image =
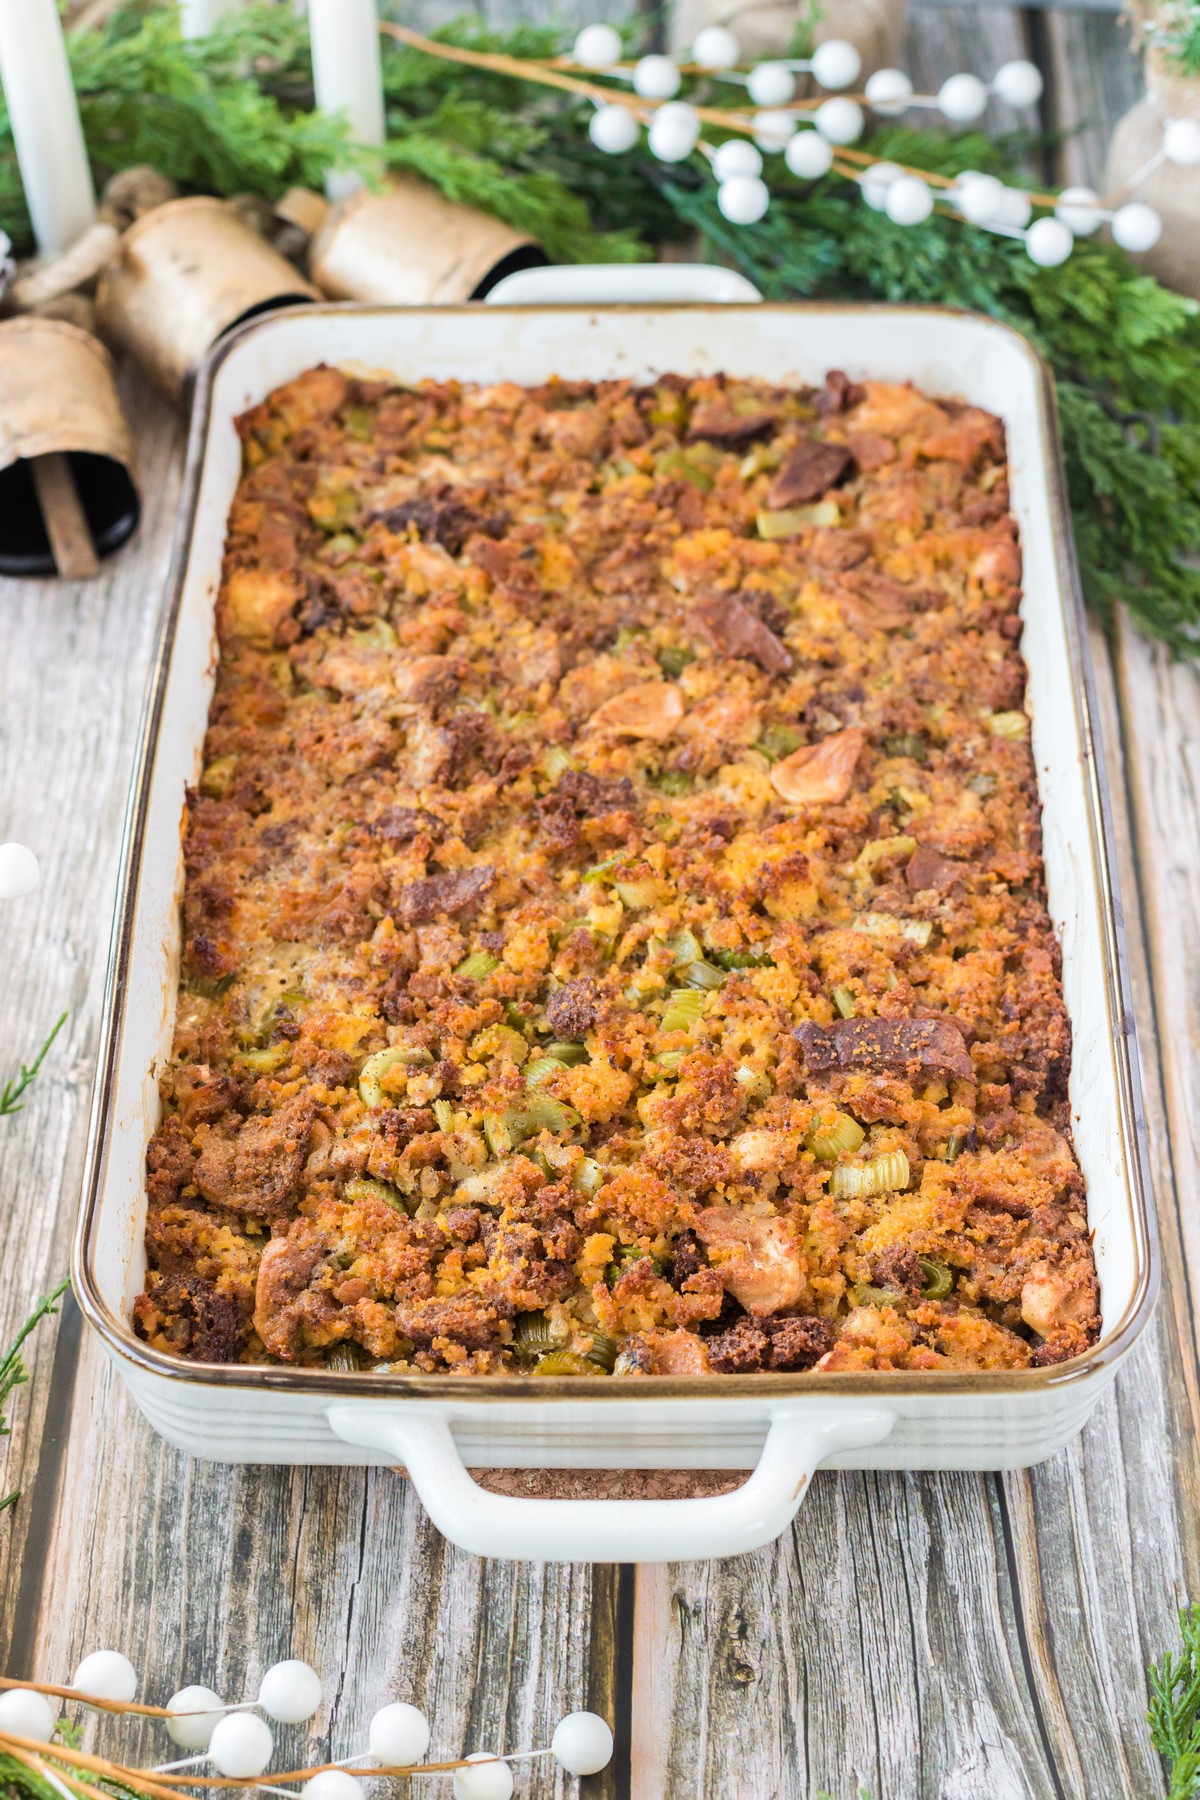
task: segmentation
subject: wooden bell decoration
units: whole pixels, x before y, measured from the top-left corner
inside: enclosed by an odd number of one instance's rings
[[[97,573],[99,559],[117,549],[135,531],[140,515],[130,435],[118,400],[111,357],[95,337],[62,319],[20,315],[0,323],[0,575],[54,575],[80,579]]]
[[[505,275],[549,261],[534,241],[491,216],[447,201],[431,186],[415,179],[397,179],[380,192],[360,189],[331,210],[311,243],[310,271],[314,280],[332,298],[396,305],[453,304],[481,298]]]
[[[209,348],[232,326],[257,313],[290,303],[321,297],[288,260],[248,226],[232,206],[204,195],[171,201],[143,214],[123,235],[118,252],[103,272],[97,292],[97,321],[105,337],[134,355],[168,397],[178,400],[188,388]]]

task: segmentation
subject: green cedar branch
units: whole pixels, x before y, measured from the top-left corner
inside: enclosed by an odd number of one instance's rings
[[[21,1351],[25,1342],[42,1319],[57,1312],[56,1303],[69,1285],[69,1278],[63,1280],[51,1294],[40,1299],[9,1346],[0,1356],[0,1436],[8,1436],[11,1429],[3,1409],[14,1389],[28,1381],[28,1372]],[[20,1498],[19,1490],[15,1490],[0,1500],[0,1513],[9,1508]]]
[[[503,73],[452,64],[386,38],[381,49],[390,142],[383,154],[352,146],[342,122],[313,113],[307,27],[289,8],[253,1],[205,40],[181,43],[173,13],[146,0],[129,0],[99,28],[70,34],[71,58],[96,175],[148,161],[183,185],[223,194],[250,190],[272,197],[294,182],[319,187],[327,166],[357,166],[371,181],[400,168],[538,238],[553,261],[629,261],[699,234],[709,254],[742,270],[770,299],[803,296],[937,303],[983,312],[1026,334],[1048,359],[1058,379],[1068,483],[1085,593],[1105,621],[1122,605],[1141,628],[1185,656],[1200,653],[1200,327],[1196,305],[1144,276],[1114,245],[1084,239],[1059,269],[1036,269],[1017,242],[980,231],[939,211],[920,227],[900,229],[862,203],[855,189],[837,174],[806,185],[768,158],[772,208],[755,226],[732,227],[719,214],[711,175],[699,155],[668,170],[640,148],[621,158],[605,157],[587,139],[590,105]],[[971,166],[1020,182],[1028,141],[892,127],[875,131],[866,147],[878,156],[947,176]],[[564,48],[559,32],[526,24],[504,33],[467,19],[433,34],[445,42],[531,60],[551,57]],[[20,244],[29,240],[7,118],[0,105],[0,224]],[[720,100],[720,81],[703,83],[698,98]],[[1198,3],[1176,8],[1186,25]]]
[[[31,1064],[22,1064],[17,1075],[9,1078],[0,1091],[0,1117],[8,1116],[23,1110],[23,1095],[38,1075],[46,1055],[68,1016],[65,1010],[58,1018]]]
[[[1147,1714],[1152,1743],[1169,1767],[1169,1789],[1167,1800],[1191,1800],[1200,1793],[1200,1607],[1194,1606],[1179,1613],[1182,1650],[1178,1656],[1167,1654],[1149,1669],[1151,1701]]]

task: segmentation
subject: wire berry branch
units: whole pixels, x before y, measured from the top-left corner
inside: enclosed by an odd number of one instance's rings
[[[426,1761],[431,1727],[419,1709],[397,1701],[384,1706],[371,1718],[367,1750],[309,1767],[267,1772],[276,1747],[271,1722],[302,1725],[314,1717],[323,1701],[321,1677],[308,1664],[292,1658],[266,1669],[256,1696],[227,1705],[212,1689],[194,1683],[179,1690],[164,1707],[137,1701],[138,1673],[122,1653],[103,1649],[85,1656],[69,1686],[0,1678],[0,1778],[38,1800],[49,1800],[46,1786],[65,1800],[112,1800],[113,1791],[142,1800],[180,1800],[181,1790],[229,1788],[283,1794],[286,1800],[366,1800],[361,1778],[452,1775],[454,1800],[509,1800],[513,1790],[512,1764],[551,1756],[567,1775],[596,1774],[612,1760],[613,1734],[604,1720],[589,1712],[570,1713],[558,1723],[549,1747],[507,1753],[484,1751],[442,1760]],[[80,1750],[68,1721],[61,1720],[51,1700],[69,1699],[112,1714],[145,1716],[163,1722],[176,1745],[193,1754],[144,1768]],[[25,1779],[13,1779],[13,1768],[27,1772]],[[299,1792],[283,1783],[303,1783]]]
[[[977,123],[993,96],[1018,109],[1034,106],[1042,94],[1042,78],[1035,65],[1020,59],[1002,65],[989,84],[969,72],[952,75],[935,94],[919,94],[901,69],[876,70],[859,94],[847,93],[862,72],[859,54],[849,42],[829,39],[807,57],[764,62],[743,70],[737,38],[723,25],[702,30],[686,63],[656,53],[625,63],[620,34],[609,24],[588,25],[576,37],[571,58],[530,59],[427,38],[395,22],[383,21],[379,29],[398,43],[441,60],[554,88],[593,105],[588,134],[596,148],[615,157],[634,149],[645,130],[649,152],[662,163],[681,163],[698,153],[716,176],[718,210],[733,226],[754,226],[767,214],[772,194],[763,176],[764,157],[781,156],[790,173],[809,182],[833,172],[855,183],[868,205],[902,228],[924,224],[941,198],[947,212],[994,234],[1018,239],[1035,265],[1054,268],[1069,259],[1077,240],[1107,224],[1120,247],[1142,253],[1157,243],[1163,224],[1153,209],[1136,200],[1114,205],[1089,189],[1074,188],[1057,195],[1008,186],[991,174],[968,170],[952,178],[852,148],[866,129],[868,107],[887,119],[913,107],[936,110],[951,126]],[[1131,191],[1165,161],[1200,166],[1200,124],[1186,119],[1166,121],[1162,146],[1126,187]],[[753,108],[706,104],[704,87],[742,90]],[[797,76],[808,77],[825,94],[796,98]],[[685,77],[701,84],[687,100],[678,98]],[[706,129],[729,135],[715,144],[704,136]]]

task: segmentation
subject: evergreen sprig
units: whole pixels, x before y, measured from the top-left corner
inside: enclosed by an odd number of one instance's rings
[[[8,1116],[23,1110],[23,1095],[38,1075],[44,1060],[55,1038],[69,1015],[64,1011],[55,1023],[31,1064],[21,1064],[17,1075],[10,1077],[0,1089],[0,1117]]]
[[[343,123],[313,113],[306,25],[289,7],[255,0],[207,39],[183,44],[172,12],[146,0],[128,0],[104,24],[68,40],[87,140],[98,176],[144,161],[183,184],[223,195],[245,190],[274,196],[293,182],[319,186],[327,166],[357,166],[371,180],[400,168],[538,238],[553,261],[621,261],[650,256],[662,244],[699,234],[709,253],[742,270],[769,297],[840,297],[940,303],[980,311],[1020,329],[1046,355],[1058,380],[1069,488],[1085,591],[1102,618],[1123,603],[1142,627],[1184,655],[1200,654],[1200,323],[1197,306],[1142,274],[1116,246],[1085,239],[1060,269],[1038,269],[1018,244],[937,213],[920,228],[896,228],[836,175],[803,185],[771,158],[772,207],[754,227],[732,227],[720,215],[710,174],[700,158],[668,168],[641,150],[614,159],[589,143],[587,102],[501,73],[454,64],[386,39],[382,51],[389,140],[384,155],[352,146]],[[970,166],[1019,181],[1029,142],[888,127],[865,146],[881,156],[949,175]],[[436,33],[445,42],[543,59],[564,48],[559,32],[526,24],[504,33],[468,19]],[[29,240],[6,114],[0,105],[0,224],[20,246]],[[1200,1],[1179,0],[1180,54]]]
[[[0,1356],[0,1436],[9,1436],[10,1428],[3,1409],[14,1389],[28,1381],[28,1372],[20,1351],[26,1340],[43,1318],[58,1311],[55,1304],[69,1285],[69,1280],[64,1280],[53,1293],[40,1299],[9,1346]],[[20,1497],[19,1490],[14,1490],[0,1500],[0,1513],[12,1506]]]
[[[1149,1669],[1151,1700],[1147,1713],[1152,1743],[1169,1765],[1169,1788],[1167,1800],[1191,1800],[1200,1793],[1200,1607],[1194,1606],[1179,1612],[1182,1649],[1178,1657],[1168,1653]]]

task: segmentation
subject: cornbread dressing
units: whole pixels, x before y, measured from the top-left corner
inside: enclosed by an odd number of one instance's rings
[[[183,961],[173,1053],[161,1079],[164,1117],[148,1149],[147,1276],[135,1323],[150,1344],[196,1360],[479,1374],[671,1375],[805,1369],[1014,1369],[1060,1362],[1096,1340],[1099,1293],[1068,1107],[1070,1036],[1045,888],[1018,616],[1021,565],[1000,420],[976,408],[832,372],[817,391],[718,377],[488,387],[359,379],[319,366],[240,419],[245,466],[231,512],[218,613],[220,655],[200,783],[187,799]]]

